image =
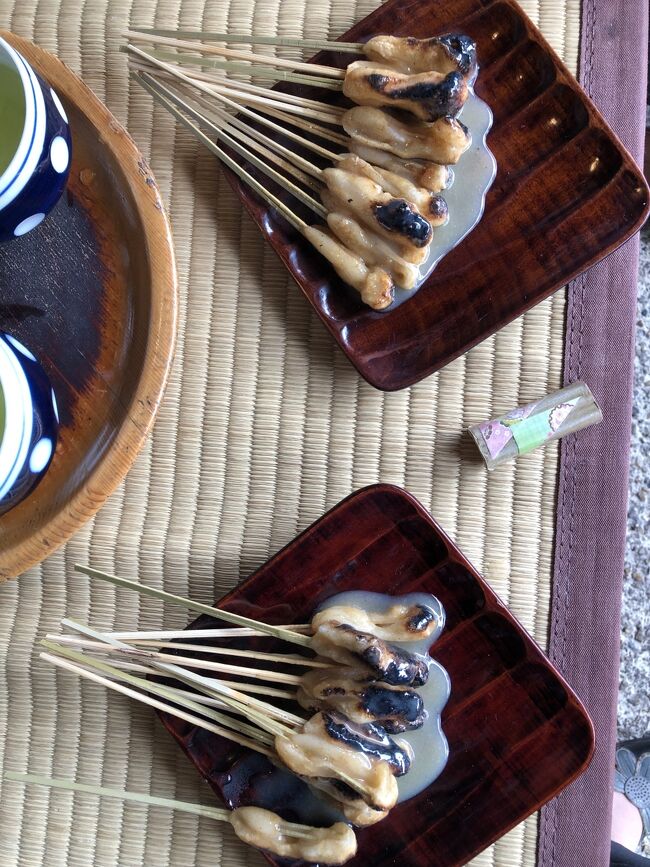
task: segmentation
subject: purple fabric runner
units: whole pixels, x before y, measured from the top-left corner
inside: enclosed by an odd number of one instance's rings
[[[638,236],[569,286],[564,383],[582,379],[588,383],[603,409],[604,423],[562,441],[549,655],[586,704],[596,727],[596,752],[590,769],[542,811],[537,867],[605,867],[609,864],[611,801],[619,663],[620,611],[626,525],[638,252]],[[642,163],[644,141],[648,28],[647,0],[583,0],[580,82],[633,155]]]

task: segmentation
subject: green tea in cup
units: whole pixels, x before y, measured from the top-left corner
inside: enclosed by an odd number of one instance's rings
[[[14,337],[0,332],[0,515],[16,505],[28,495],[43,477],[54,454],[58,433],[58,410],[54,394],[48,378],[40,364],[30,350]]]
[[[69,172],[71,156],[71,138],[66,109],[57,94],[35,71],[7,40],[0,38],[0,241],[20,237],[40,224],[58,200],[65,186]]]

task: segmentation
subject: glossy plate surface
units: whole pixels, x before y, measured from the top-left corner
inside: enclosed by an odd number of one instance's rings
[[[434,646],[433,655],[449,671],[452,693],[441,720],[451,749],[448,765],[435,783],[419,795],[393,809],[386,820],[358,833],[359,851],[351,867],[454,867],[467,861],[555,795],[587,766],[593,750],[593,729],[583,706],[535,643],[421,505],[401,488],[379,484],[354,494],[335,507],[218,604],[222,607],[275,624],[307,622],[317,604],[344,590],[361,589],[397,595],[419,590],[438,596],[448,614],[445,630]],[[236,807],[259,797],[271,769],[266,760],[209,733],[164,714],[161,719],[214,790]],[[216,622],[201,616],[190,628],[207,628]],[[251,640],[240,639],[234,646],[251,648]],[[264,638],[258,648],[269,649],[274,643]]]
[[[639,229],[648,213],[649,190],[640,170],[560,59],[514,0],[390,0],[340,38],[345,41],[362,41],[381,33],[422,37],[451,31],[467,33],[476,40],[480,70],[475,92],[491,106],[495,122],[487,140],[499,168],[481,222],[442,262],[413,297],[393,310],[379,314],[364,306],[355,292],[343,284],[323,258],[274,211],[228,173],[242,200],[323,321],[361,375],[380,390],[397,390],[421,380],[499,329],[615,249]],[[315,56],[314,61],[344,67],[352,56],[327,52]],[[295,85],[284,89],[314,97],[317,89]],[[274,191],[307,219],[313,219],[276,187]],[[322,91],[315,98],[332,101],[332,91]]]
[[[172,359],[176,328],[177,286],[171,235],[155,181],[132,140],[106,108],[62,62],[27,41],[0,31],[57,91],[68,115],[73,141],[73,158],[67,191],[50,216],[31,233],[0,246],[0,330],[14,335],[39,358],[49,377],[57,397],[61,421],[59,443],[49,471],[34,492],[0,519],[0,580],[17,575],[52,552],[97,511],[131,466],[155,417]]]

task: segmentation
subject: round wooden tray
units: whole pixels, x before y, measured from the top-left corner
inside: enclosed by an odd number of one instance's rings
[[[61,427],[56,455],[42,483],[20,504],[0,518],[0,581],[17,575],[55,550],[95,513],[129,470],[154,420],[169,373],[175,341],[177,317],[177,281],[170,229],[152,173],[131,138],[94,94],[58,59],[16,35],[0,32],[59,93],[69,118],[73,137],[73,156],[68,191],[45,222],[30,234],[0,247],[0,330],[14,334],[38,355],[51,379],[59,404]]]

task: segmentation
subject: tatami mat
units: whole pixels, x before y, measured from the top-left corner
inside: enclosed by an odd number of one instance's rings
[[[402,484],[423,501],[542,644],[546,643],[557,464],[554,447],[536,453],[489,476],[459,435],[468,424],[529,400],[560,385],[565,297],[561,292],[435,376],[409,390],[385,396],[363,383],[336,347],[238,203],[213,161],[128,79],[119,34],[129,24],[334,37],[377,5],[373,0],[89,0],[0,0],[0,24],[60,55],[105,100],[151,161],[173,221],[181,289],[181,329],[174,373],[152,436],[128,477],[95,519],[63,549],[19,580],[0,587],[0,744],[5,768],[71,777],[192,800],[211,796],[150,712],[45,665],[34,651],[35,642],[65,615],[106,628],[184,626],[186,614],[102,585],[92,586],[71,568],[79,560],[208,602],[229,588],[350,491],[379,480]],[[137,807],[4,784],[0,804],[0,862],[7,867],[128,867],[199,867],[260,865],[261,857],[207,820]],[[577,64],[580,0],[529,0],[524,5],[572,68]],[[532,818],[475,861],[497,867],[533,867],[537,824]]]

